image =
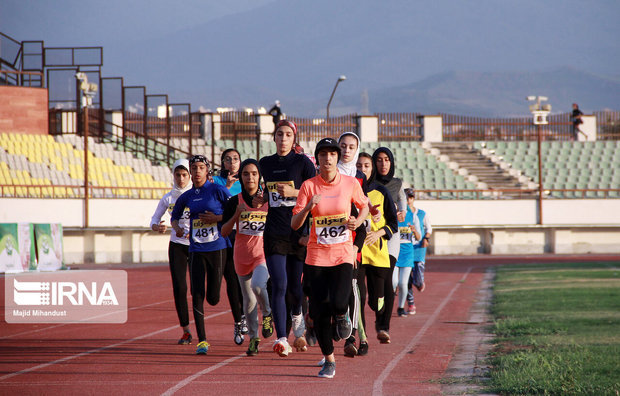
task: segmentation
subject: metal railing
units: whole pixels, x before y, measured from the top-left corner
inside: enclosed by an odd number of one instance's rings
[[[441,114],[443,119],[443,141],[475,141],[479,140],[492,141],[496,140],[509,141],[530,141],[537,140],[538,136],[537,126],[533,125],[531,117],[501,118],[488,118]],[[572,126],[569,113],[549,115],[549,124],[541,127],[542,140],[551,140],[570,141],[572,136]]]
[[[593,113],[596,117],[597,121],[597,140],[620,140],[620,111],[603,110],[605,111],[597,111]]]
[[[423,137],[420,119],[422,115],[418,113],[378,113],[374,115],[378,117],[378,136],[379,140],[388,141],[421,141]]]
[[[341,134],[347,131],[357,132],[357,114],[349,114],[337,117],[330,117],[328,125],[324,118],[308,118],[287,116],[288,119],[296,123],[298,130],[298,141],[318,141],[323,138],[328,137],[336,138]]]
[[[25,87],[32,87],[39,88],[44,86],[44,74],[41,72],[21,71],[13,70],[8,70],[0,70],[0,85],[20,86]]]

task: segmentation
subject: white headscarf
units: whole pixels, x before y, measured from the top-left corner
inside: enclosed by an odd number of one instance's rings
[[[178,167],[182,167],[189,172],[189,160],[185,159],[178,159],[173,165],[172,169],[173,175],[173,187],[171,191],[171,195],[174,201],[176,201],[178,197],[186,191],[192,188],[192,184],[191,179],[188,183],[184,188],[180,188],[180,187],[176,185],[174,178],[174,172]]]
[[[343,157],[341,154],[341,158],[337,165],[338,170],[342,174],[355,177],[357,172],[357,168],[356,164],[359,156],[360,150],[360,140],[358,136],[353,132],[345,132],[337,139],[339,144],[342,138],[349,135],[354,137],[357,141],[357,149],[352,160],[350,162],[346,163],[343,162]]]

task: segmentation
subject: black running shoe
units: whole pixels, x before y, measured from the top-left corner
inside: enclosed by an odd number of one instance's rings
[[[357,353],[359,356],[363,356],[367,354],[368,352],[368,345],[367,341],[360,341],[360,344]]]
[[[345,356],[352,357],[353,357],[358,354],[358,350],[356,346],[356,341],[354,336],[350,336],[345,342],[344,348],[344,352]]]

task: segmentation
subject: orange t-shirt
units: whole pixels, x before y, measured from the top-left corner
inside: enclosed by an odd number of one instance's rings
[[[293,209],[293,214],[299,213],[314,195],[321,194],[321,201],[311,211],[312,221],[305,264],[325,267],[348,263],[353,264],[353,245],[352,232],[346,227],[351,211],[351,202],[360,210],[368,204],[368,199],[364,194],[359,182],[356,178],[338,173],[332,182],[328,183],[319,175],[305,181],[300,188],[296,205]]]
[[[240,215],[237,221],[236,227],[237,231],[235,239],[234,250],[234,264],[235,270],[238,275],[248,275],[259,265],[266,262],[263,247],[263,235],[268,208],[268,204],[266,201],[261,207],[257,208],[248,207]],[[243,199],[242,194],[238,194],[239,203],[245,203]]]

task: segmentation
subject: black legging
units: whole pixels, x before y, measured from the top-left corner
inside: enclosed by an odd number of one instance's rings
[[[223,271],[223,276],[226,281],[226,289],[229,302],[234,321],[236,323],[240,322],[243,312],[241,293],[238,277],[234,267],[234,254],[232,246],[231,248],[227,248],[227,254]],[[231,240],[232,243],[235,240]]]
[[[187,298],[187,284],[186,279],[188,267],[188,253],[189,246],[171,241],[169,244],[168,254],[169,260],[169,267],[171,275],[173,292],[175,307],[181,328],[189,325],[189,320]]]
[[[357,285],[359,290],[359,294],[360,314],[362,322],[364,329],[366,329],[365,314],[365,308],[367,292],[366,283],[366,268],[367,266],[360,263],[357,267],[357,275],[356,273],[357,281]]]
[[[343,263],[332,267],[321,267],[304,264],[303,274],[309,293],[309,312],[314,324],[314,329],[322,354],[326,356],[332,354],[334,350],[333,344],[332,323],[332,316],[346,314],[348,307],[349,297],[351,293],[352,264]]]
[[[390,322],[394,301],[394,293],[392,283],[392,274],[396,261],[395,257],[390,255],[390,268],[377,267],[370,265],[366,265],[366,276],[368,284],[368,302],[376,317],[375,326],[376,331],[384,330],[389,331]],[[378,301],[382,296],[384,299],[384,306],[379,310]]]
[[[218,251],[206,252],[190,252],[191,289],[193,310],[196,328],[199,341],[206,341],[204,319],[204,305],[205,295],[207,303],[213,306],[219,302],[222,276],[222,268],[226,259],[226,249],[216,250]],[[206,282],[206,291],[205,288],[205,280]]]

